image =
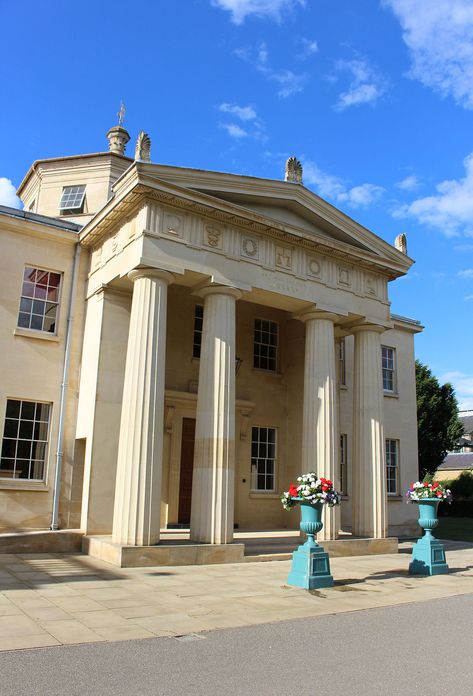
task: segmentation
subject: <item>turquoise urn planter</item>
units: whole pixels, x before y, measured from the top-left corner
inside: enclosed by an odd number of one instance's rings
[[[418,505],[419,519],[419,524],[425,532],[424,536],[414,545],[412,553],[412,558],[409,568],[409,574],[414,575],[431,575],[444,574],[450,572],[446,562],[444,545],[433,536],[432,531],[438,524],[437,509],[440,501],[436,498],[425,498],[414,502]]]
[[[333,578],[330,572],[329,555],[317,543],[315,539],[316,534],[323,528],[322,517],[323,503],[317,503],[313,504],[300,498],[293,498],[299,505],[301,513],[300,529],[307,535],[307,540],[293,552],[291,569],[288,578],[288,584],[306,589],[314,589],[332,587],[334,583]]]

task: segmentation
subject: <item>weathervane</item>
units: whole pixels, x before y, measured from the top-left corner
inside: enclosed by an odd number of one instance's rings
[[[119,112],[117,112],[118,120],[118,125],[122,127],[126,111],[123,101],[121,101],[121,104]]]

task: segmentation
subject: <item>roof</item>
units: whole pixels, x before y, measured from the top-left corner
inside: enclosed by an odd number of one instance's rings
[[[133,158],[118,153],[107,151],[108,152],[103,152],[83,154],[59,157],[48,158],[35,160],[28,170],[20,184],[17,190],[17,195],[20,195],[28,180],[31,174],[40,164],[47,163],[75,160],[108,156],[117,158],[132,162],[133,162]]]
[[[473,431],[473,414],[469,415],[462,416],[461,412],[460,411],[459,418],[459,419],[463,426],[464,430],[465,433],[469,433]]]
[[[391,313],[391,319],[401,321],[409,324],[413,324],[415,326],[421,326],[421,322],[418,320],[411,318],[406,317],[404,316]]]
[[[440,470],[463,469],[468,469],[469,467],[473,467],[473,452],[471,453],[448,453],[441,465],[437,468]]]
[[[82,226],[71,221],[64,220],[35,213],[6,206],[0,205],[0,215],[23,219],[36,223],[59,228],[65,230],[78,233]]]

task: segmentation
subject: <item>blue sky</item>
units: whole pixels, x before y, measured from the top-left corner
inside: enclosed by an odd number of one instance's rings
[[[121,98],[127,107],[125,124],[133,139],[142,128],[152,136],[152,161],[282,179],[286,157],[294,154],[304,162],[304,184],[391,243],[399,232],[407,233],[409,253],[417,262],[407,277],[391,284],[392,310],[421,320],[426,329],[416,340],[416,354],[441,380],[453,382],[462,408],[473,408],[473,2],[469,0],[179,0],[172,2],[83,1],[75,6],[56,1],[12,3],[0,0],[0,78],[2,101],[0,112],[0,203],[15,204],[14,190],[34,159],[106,150],[105,132],[114,125]]]

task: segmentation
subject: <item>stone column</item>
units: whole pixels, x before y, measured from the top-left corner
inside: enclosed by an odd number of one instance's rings
[[[354,328],[355,340],[354,371],[354,434],[353,457],[353,535],[372,538],[385,538],[387,527],[387,507],[385,449],[383,419],[383,396],[380,334],[384,331],[384,327],[366,324]]]
[[[200,293],[205,299],[199,375],[191,514],[191,541],[215,544],[231,543],[233,537],[234,509],[235,389],[235,303],[241,296],[240,290],[224,286],[206,286]]]
[[[167,286],[175,277],[170,273],[149,267],[132,271],[129,275],[134,284],[127,353],[120,430],[112,539],[114,543],[139,546],[156,544],[160,537],[160,520],[164,402],[167,293]]]
[[[338,429],[334,325],[337,315],[320,311],[310,311],[299,316],[306,323],[303,418],[302,447],[302,473],[316,471],[319,477],[324,477],[332,480],[337,490],[339,486],[339,446]],[[324,527],[317,537],[321,539],[336,539],[340,522],[335,508],[324,507]]]

